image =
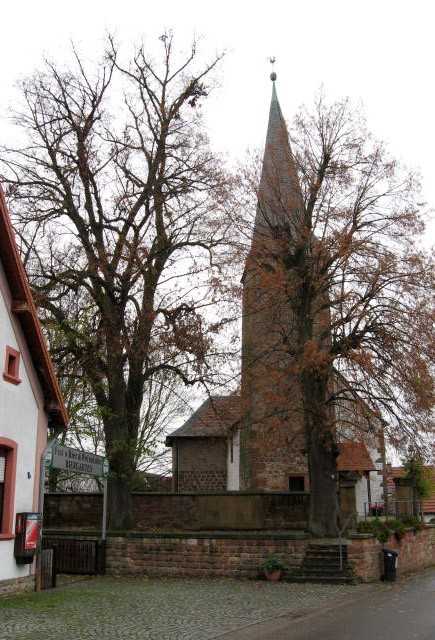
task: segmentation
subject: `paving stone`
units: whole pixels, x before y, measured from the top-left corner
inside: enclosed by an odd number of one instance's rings
[[[354,597],[375,587],[367,585],[350,586],[344,585],[301,585],[225,579],[169,579],[117,578],[103,577],[62,586],[51,591],[0,598],[0,640],[208,640],[251,623],[258,622],[287,613],[301,614]]]

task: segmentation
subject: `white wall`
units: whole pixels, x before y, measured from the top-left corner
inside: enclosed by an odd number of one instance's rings
[[[228,445],[227,450],[227,489],[230,491],[238,491],[240,487],[240,431],[238,428],[230,435],[227,441]],[[232,438],[233,454],[233,462],[231,462],[231,440]]]
[[[377,462],[380,458],[381,454],[377,449],[367,446],[368,451],[376,469],[376,471],[370,471],[371,503],[379,502],[383,503],[384,498],[382,485],[383,479],[383,475],[377,473],[378,470],[382,472],[382,462]],[[366,477],[364,475],[357,483],[355,487],[356,499],[356,506],[358,515],[364,516],[364,504],[369,502],[368,498],[367,481]]]
[[[15,512],[33,511],[33,500],[38,412],[38,403],[43,400],[35,394],[31,381],[32,371],[27,370],[22,351],[24,346],[18,327],[14,328],[8,308],[9,304],[3,269],[0,262],[0,436],[8,438],[17,442],[17,457],[15,499]],[[0,580],[9,579],[29,575],[30,565],[17,565],[13,554],[14,540],[0,540]],[[5,349],[7,344],[21,352],[19,375],[22,381],[18,386],[4,381],[2,374],[4,369]]]

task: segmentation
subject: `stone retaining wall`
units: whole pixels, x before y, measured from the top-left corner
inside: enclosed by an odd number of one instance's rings
[[[258,577],[260,565],[269,554],[276,555],[291,569],[301,566],[307,545],[318,541],[307,537],[293,538],[279,534],[249,536],[241,533],[236,536],[191,535],[180,534],[176,537],[165,537],[141,535],[109,538],[107,549],[107,572],[114,575],[187,576],[224,576],[246,578]],[[399,554],[398,575],[405,575],[435,565],[435,526],[418,532],[408,531],[399,543],[393,535],[384,546],[370,535],[354,535],[347,540],[348,558],[356,576],[364,582],[380,580],[383,573],[382,547],[397,550]]]
[[[325,544],[325,540],[313,539],[302,533],[258,533],[242,531],[230,533],[150,533],[133,533],[122,536],[110,534],[107,541],[106,561],[108,574],[124,576],[169,576],[180,577],[223,576],[243,578],[255,578],[259,576],[259,567],[269,554],[277,555],[291,570],[300,567],[308,544]],[[383,547],[397,550],[399,554],[398,575],[402,576],[435,565],[435,526],[430,526],[419,532],[408,530],[399,543],[393,536],[383,545],[369,534],[353,534],[346,540],[348,560],[357,578],[364,582],[380,580],[383,573],[382,551]],[[65,530],[62,535],[74,535]],[[76,538],[81,532],[76,532]]]
[[[199,577],[210,576],[214,577],[255,578],[259,576],[259,567],[269,554],[273,554],[280,558],[289,568],[299,567],[303,559],[307,543],[307,539],[287,539],[259,537],[255,539],[239,536],[233,538],[217,537],[147,537],[110,537],[107,546],[107,573],[116,576],[156,576]]]
[[[190,531],[249,530],[272,530],[305,529],[309,494],[267,493],[225,493],[204,494],[194,493],[133,493],[133,530],[138,531]],[[95,528],[101,526],[102,508],[102,494],[82,494],[47,494],[45,498],[44,515],[44,526],[51,528]]]
[[[355,572],[364,582],[375,581],[380,579],[383,573],[382,548],[393,549],[398,552],[398,576],[422,570],[435,564],[435,526],[429,526],[421,531],[408,530],[399,542],[393,535],[384,545],[370,535],[356,535],[351,537],[348,547],[348,559]]]

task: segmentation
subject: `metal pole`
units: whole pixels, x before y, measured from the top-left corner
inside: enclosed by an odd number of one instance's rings
[[[342,535],[340,531],[339,538],[339,542],[340,560],[340,573],[343,569],[343,560],[342,541]]]
[[[103,505],[102,528],[102,541],[104,542],[106,541],[107,519],[107,489],[108,485],[107,478],[106,476],[103,480]]]

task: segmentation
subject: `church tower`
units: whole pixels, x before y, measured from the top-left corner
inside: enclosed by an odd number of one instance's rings
[[[266,140],[252,240],[243,278],[242,375],[242,413],[240,449],[240,489],[246,490],[284,491],[308,489],[308,478],[299,385],[291,353],[294,327],[290,303],[291,286],[283,264],[289,242],[297,237],[304,205],[294,157],[291,150],[287,129],[278,100],[275,84],[277,74],[271,73],[272,94]]]

